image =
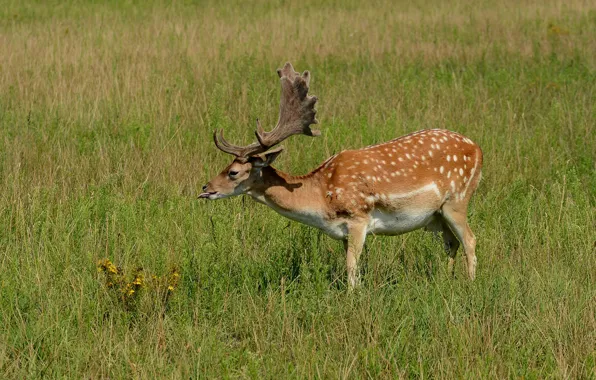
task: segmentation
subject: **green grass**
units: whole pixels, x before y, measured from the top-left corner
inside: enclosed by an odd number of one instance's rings
[[[0,378],[65,377],[120,378],[189,377],[307,378],[424,377],[451,378],[596,378],[596,7],[584,1],[498,2],[461,1],[446,3],[320,2],[178,2],[5,2],[0,11]],[[461,252],[454,280],[446,274],[447,259],[433,236],[419,231],[395,238],[369,237],[363,260],[363,285],[356,293],[347,294],[343,246],[313,229],[287,220],[247,198],[210,202],[195,200],[201,186],[230,161],[211,143],[211,130],[222,127],[232,142],[250,142],[257,116],[268,126],[276,123],[279,88],[275,69],[290,60],[298,70],[311,69],[323,135],[319,138],[293,137],[277,162],[280,168],[295,174],[306,173],[336,151],[386,140],[418,129],[441,127],[461,132],[480,144],[485,154],[483,180],[472,202],[469,221],[478,239],[477,281],[466,281]],[[165,276],[177,267],[182,279],[169,297],[159,286],[147,286],[125,302],[97,269],[98,260],[108,257],[129,276],[141,266],[146,276]]]

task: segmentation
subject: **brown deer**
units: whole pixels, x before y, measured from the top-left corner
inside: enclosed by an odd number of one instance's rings
[[[310,173],[302,176],[293,176],[275,169],[271,165],[284,148],[275,146],[291,135],[300,134],[319,137],[320,131],[309,128],[311,124],[317,124],[315,105],[317,97],[308,95],[310,74],[307,70],[300,76],[289,62],[281,69],[277,69],[282,88],[278,123],[271,132],[265,132],[257,119],[256,142],[244,147],[232,145],[225,140],[222,131],[214,132],[215,145],[221,150],[234,156],[234,161],[205,186],[198,198],[217,199],[246,194],[289,218],[320,229],[332,238],[343,241],[347,254],[348,285],[351,290],[358,282],[358,260],[368,234],[397,235],[421,228],[442,233],[444,245],[449,257],[449,271],[452,275],[454,260],[461,241],[467,260],[467,269],[470,279],[474,279],[476,263],[475,249],[476,239],[467,222],[467,211],[469,202],[480,181],[483,156],[479,146],[466,137],[454,132],[439,129],[423,130],[383,143],[356,150],[345,150],[331,157]]]

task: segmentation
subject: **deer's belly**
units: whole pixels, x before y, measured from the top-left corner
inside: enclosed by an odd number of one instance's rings
[[[329,236],[334,239],[341,240],[345,239],[348,235],[347,224],[344,220],[331,220],[324,218],[319,212],[302,212],[298,213],[294,212],[287,212],[283,210],[278,210],[279,213],[291,219],[302,223],[319,229]]]
[[[389,235],[397,235],[412,231],[424,227],[434,219],[435,209],[409,211],[405,210],[397,211],[387,211],[380,209],[375,209],[371,214],[367,232],[368,234]]]

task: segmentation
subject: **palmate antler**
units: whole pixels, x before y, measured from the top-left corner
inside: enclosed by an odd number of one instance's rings
[[[282,69],[277,70],[280,80],[282,89],[281,93],[279,119],[275,128],[269,132],[265,132],[257,118],[257,128],[255,132],[258,142],[245,146],[237,146],[229,143],[224,139],[222,130],[214,132],[214,142],[219,149],[240,158],[246,158],[266,151],[292,135],[301,134],[312,136],[319,136],[321,131],[309,128],[311,124],[317,124],[315,105],[318,97],[308,95],[310,76],[309,71],[305,71],[302,75],[295,71],[292,65],[288,61]]]

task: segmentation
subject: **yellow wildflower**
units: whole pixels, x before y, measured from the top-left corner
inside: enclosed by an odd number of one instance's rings
[[[118,274],[118,270],[115,265],[110,262],[108,266],[108,270],[109,272],[114,274]]]

